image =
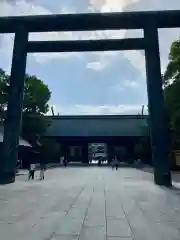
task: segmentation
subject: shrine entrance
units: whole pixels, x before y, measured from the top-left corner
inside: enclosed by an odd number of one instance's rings
[[[98,162],[99,164],[103,163],[107,163],[108,161],[108,144],[106,143],[99,143],[101,142],[96,143],[95,141],[95,143],[91,142],[93,143],[88,143],[88,157],[89,163],[96,163]]]
[[[154,11],[150,12],[135,12],[113,13],[70,14],[39,16],[9,17],[0,17],[0,33],[15,33],[14,47],[10,80],[9,97],[7,112],[4,129],[3,154],[0,173],[0,183],[5,184],[15,181],[15,169],[17,158],[17,147],[19,143],[23,99],[25,68],[26,70],[26,61],[27,53],[40,52],[72,52],[95,51],[138,50],[145,50],[146,63],[147,83],[148,100],[150,119],[149,121],[151,133],[152,159],[154,166],[154,179],[156,184],[162,185],[171,186],[171,177],[168,158],[169,152],[169,147],[168,124],[164,104],[161,75],[159,50],[158,33],[158,28],[173,28],[180,27],[180,11]],[[120,30],[123,29],[140,29],[144,30],[144,38],[122,39],[66,41],[28,41],[29,32],[82,31],[109,30]]]

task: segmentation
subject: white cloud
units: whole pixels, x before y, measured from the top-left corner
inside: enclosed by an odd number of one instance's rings
[[[112,90],[114,92],[120,92],[130,89],[134,89],[136,91],[138,90],[139,84],[135,81],[126,80],[124,81],[120,80],[122,81],[119,81],[117,84],[113,85],[110,89],[112,94]]]
[[[123,82],[123,86],[127,88],[137,88],[138,86],[137,82],[128,80],[126,80]]]
[[[111,12],[116,11],[114,12],[129,11],[137,11],[158,10],[175,10],[180,9],[180,1],[176,0],[170,0],[172,1],[166,0],[89,0],[89,2],[90,10],[100,12]],[[180,32],[179,29],[170,30],[168,29],[159,30],[160,47],[161,59],[162,72],[164,72],[168,62],[168,56],[171,43],[180,36]],[[145,78],[144,55],[137,51],[137,54],[135,54],[131,52],[124,52],[124,56],[128,59],[129,59],[133,66],[139,70],[143,75]],[[140,35],[137,31],[137,33],[130,31],[125,31],[125,37],[140,37]]]
[[[175,10],[180,9],[180,1],[176,0],[170,0],[172,1],[166,0],[139,0],[126,5],[125,9],[124,7],[124,11],[135,11],[162,10]],[[159,32],[160,51],[161,57],[161,64],[162,72],[164,72],[168,62],[168,56],[170,48],[172,42],[180,36],[180,32],[179,29],[160,29]],[[137,58],[134,59],[131,55],[126,55],[127,58],[133,63],[138,62],[138,63],[135,67],[141,71],[144,72],[144,58],[143,56],[138,54]],[[126,33],[127,38],[129,33]]]
[[[172,1],[166,0],[137,0],[135,1],[129,1],[129,2],[126,6],[124,10],[127,11],[149,11],[166,10],[175,10],[180,9],[180,1],[176,0],[170,0]]]
[[[29,2],[24,0],[18,0],[20,1],[16,1],[15,0],[16,4],[9,4],[8,2],[4,1],[0,3],[0,16],[11,16],[28,15],[38,15],[47,14],[51,14],[51,12],[47,9],[39,5],[35,5],[34,3],[30,3],[30,0]]]
[[[92,39],[121,38],[125,35],[125,31],[111,31],[107,30],[105,31],[82,32],[66,32],[60,33],[56,32],[46,33],[29,33],[29,41],[33,41],[64,40],[77,40]],[[28,1],[19,0],[21,1],[13,1],[17,4],[9,4],[14,2],[12,1],[4,1],[0,3],[0,16],[8,16],[31,15],[37,15],[52,14],[52,12],[45,8],[35,3],[35,1]],[[47,62],[52,59],[67,58],[73,56],[77,56],[81,54],[79,53],[42,53],[40,54],[33,54],[37,62],[43,63]],[[8,55],[12,56],[13,40],[12,35],[4,35],[1,44],[1,49],[4,48],[3,51],[7,51]],[[65,13],[73,12],[66,8],[62,8],[61,13]],[[105,56],[110,55],[117,55],[116,51],[112,53],[104,53]],[[105,64],[101,64],[101,66],[103,65]],[[101,61],[101,59],[98,60]]]
[[[126,51],[103,51],[101,52],[92,52],[91,54],[96,57],[96,62],[97,60],[100,64],[102,62],[101,66],[102,64],[103,66],[106,61],[106,63],[105,67],[109,67],[109,65],[112,65],[114,60],[116,61],[118,57],[118,60],[124,56],[129,59],[129,57],[133,63],[133,67],[136,63],[137,66],[137,59],[139,62],[140,58],[143,58],[139,51],[129,51],[129,53]],[[94,36],[89,38],[92,39],[122,39],[127,37],[125,35],[127,31],[123,30],[117,31],[119,30],[113,31],[109,31],[105,30],[107,31],[100,31],[92,32],[92,36]],[[143,31],[141,30],[129,30],[128,33],[129,33],[128,37],[130,38],[143,37]],[[127,54],[133,54],[138,56],[138,59],[135,58],[135,59],[130,58],[129,55]],[[89,36],[86,36],[86,40],[88,37]]]
[[[89,0],[90,5],[89,9],[93,11],[108,12],[112,12],[123,11],[124,7],[129,4],[135,2],[139,0]]]
[[[88,62],[87,64],[87,68],[90,69],[94,70],[95,71],[101,71],[107,66],[107,62],[105,61],[94,61],[92,62]]]
[[[94,11],[103,12],[112,12],[131,11],[136,11],[161,10],[175,10],[180,9],[180,2],[177,0],[170,0],[172,1],[166,0],[120,0],[89,0],[89,8]]]
[[[125,90],[124,86],[123,86],[122,82],[118,82],[118,83],[112,86],[111,85],[110,91],[113,92],[111,91],[116,92],[121,92]]]
[[[145,77],[146,75],[145,60],[144,52],[140,51],[136,51],[135,50],[131,51],[124,51],[123,53],[125,57],[129,60],[132,65],[133,66],[137,69],[138,69],[142,76]]]
[[[70,57],[76,56],[77,57],[81,57],[79,53],[71,52],[67,53],[36,53],[32,54],[35,58],[38,63],[43,64],[48,64],[49,61],[54,60],[66,59]]]
[[[10,16],[29,15],[44,15],[52,14],[52,12],[45,8],[36,4],[32,1],[25,1],[22,0],[18,1],[13,1],[17,4],[13,5],[4,1],[0,3],[0,16]],[[54,32],[56,33],[30,33],[29,36],[29,40],[32,41],[37,41],[58,40],[73,39],[73,36],[74,37],[72,32],[58,33]],[[53,59],[66,58],[79,55],[80,54],[74,53],[43,53],[39,54],[33,54],[33,55],[38,62],[43,63]],[[7,56],[12,56],[13,42],[13,35],[11,34],[7,34],[3,35],[2,33],[1,38],[1,51],[5,52],[9,55]],[[14,2],[12,1],[11,1],[12,4]],[[63,9],[62,14],[64,10],[65,9]]]
[[[79,105],[61,106],[53,105],[55,114],[66,115],[100,115],[127,114],[137,114],[141,112],[142,106],[143,105],[123,105],[119,104],[121,105]],[[145,108],[145,115],[147,112],[147,108]],[[51,115],[52,114],[50,110],[48,114],[49,115]]]

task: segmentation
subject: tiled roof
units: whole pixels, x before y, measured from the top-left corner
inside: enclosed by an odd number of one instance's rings
[[[118,115],[114,116],[59,116],[55,117],[49,116],[49,119],[51,119],[51,123],[45,135],[48,136],[56,136],[67,137],[72,136],[81,137],[100,136],[98,137],[109,136],[143,136],[146,134],[143,127],[147,126],[147,116],[143,116],[137,115],[129,116]]]

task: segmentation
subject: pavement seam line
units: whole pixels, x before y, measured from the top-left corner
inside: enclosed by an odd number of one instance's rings
[[[65,218],[71,209],[73,205],[74,205],[81,194],[84,190],[85,187],[83,186],[80,190],[76,196],[73,200],[69,207],[69,208],[66,212],[65,216],[62,218]],[[55,235],[56,237],[56,231],[58,227],[59,222],[54,229],[53,233],[47,238],[44,240],[51,240]]]
[[[107,206],[106,193],[106,187],[104,184],[104,194],[105,208],[105,212],[106,226],[106,240],[108,240],[107,226]]]
[[[133,232],[133,229],[130,222],[127,214],[126,213],[120,198],[118,196],[119,201],[120,199],[120,204],[124,213],[126,219],[131,230],[131,233],[133,240],[136,240],[136,238]]]
[[[80,240],[81,234],[84,226],[85,220],[87,216],[88,211],[91,204],[93,198],[94,188],[95,187],[93,187],[90,198],[88,202],[87,210],[86,210],[85,214],[81,228],[79,238],[78,236],[78,240]]]

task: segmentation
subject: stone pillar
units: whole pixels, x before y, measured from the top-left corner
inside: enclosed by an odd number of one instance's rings
[[[15,169],[18,155],[18,151],[19,137],[21,129],[21,123],[23,103],[24,89],[24,82],[26,65],[27,51],[26,47],[28,42],[28,33],[25,28],[21,25],[15,34],[13,54],[11,73],[9,91],[9,95],[7,113],[4,126],[4,131],[3,154],[3,158],[0,175],[0,184],[5,184],[10,183],[15,181]]]
[[[147,76],[147,84],[148,100],[150,119],[151,140],[152,154],[152,159],[154,167],[154,180],[156,184],[160,185],[171,186],[171,178],[169,162],[168,156],[169,150],[169,143],[168,124],[166,112],[162,87],[162,82],[160,60],[158,35],[157,28],[151,22],[144,31],[145,43],[146,70]]]

